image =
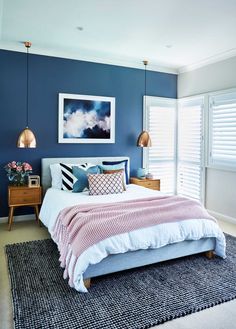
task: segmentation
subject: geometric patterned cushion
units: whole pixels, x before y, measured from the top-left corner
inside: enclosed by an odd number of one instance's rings
[[[101,173],[106,174],[113,174],[118,172],[122,172],[123,174],[123,189],[126,190],[126,183],[125,174],[125,170],[123,169],[117,169],[115,170],[103,170],[103,172]]]
[[[89,190],[89,195],[97,195],[114,194],[121,193],[124,191],[123,182],[123,176],[124,176],[123,172],[117,172],[119,173],[107,174],[88,174]]]
[[[73,185],[76,180],[77,182],[77,178],[73,175],[73,171],[72,167],[76,165],[70,164],[68,164],[60,163],[61,170],[62,176],[62,190],[71,191],[73,190]],[[82,169],[87,170],[89,167],[94,166],[93,164],[86,163],[78,165],[78,167]]]

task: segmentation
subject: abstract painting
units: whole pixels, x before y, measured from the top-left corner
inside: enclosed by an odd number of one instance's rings
[[[115,143],[115,98],[111,97],[94,96],[86,95],[65,94],[59,93],[59,110],[58,143]]]

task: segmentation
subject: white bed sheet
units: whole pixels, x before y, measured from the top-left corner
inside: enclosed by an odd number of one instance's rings
[[[79,193],[74,193],[70,191],[63,191],[58,189],[52,188],[48,189],[44,198],[40,213],[40,218],[43,223],[48,229],[50,233],[51,233],[57,217],[60,211],[66,207],[67,207],[79,204],[98,203],[109,203],[129,200],[136,199],[140,199],[146,197],[152,196],[163,195],[160,191],[151,190],[134,184],[127,185],[127,190],[120,194],[98,195],[90,196],[87,191]]]
[[[87,292],[83,282],[83,274],[90,264],[96,264],[109,255],[142,249],[155,248],[159,248],[168,244],[188,240],[196,240],[208,237],[216,237],[216,246],[215,253],[225,259],[225,238],[223,233],[217,224],[211,220],[201,219],[193,219],[191,220],[185,220],[174,223],[162,224],[114,236],[104,240],[92,246],[83,252],[83,253],[76,261],[75,267],[72,274],[72,268],[69,267],[69,276],[73,278],[73,285],[77,291]],[[89,196],[88,192],[74,193],[50,188],[47,192],[44,198],[40,213],[40,218],[44,225],[48,227],[49,232],[52,233],[55,222],[60,211],[66,207],[78,204],[99,203],[106,203],[117,202],[127,200],[138,199],[151,196],[163,195],[163,193],[132,184],[128,184],[127,191],[121,194]],[[74,260],[72,254],[71,265]]]

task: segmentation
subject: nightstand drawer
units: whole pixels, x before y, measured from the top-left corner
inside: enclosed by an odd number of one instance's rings
[[[18,205],[41,204],[41,189],[40,187],[36,188],[26,188],[22,187],[18,188],[11,187],[10,189],[9,187],[9,199],[8,199],[10,207],[12,205],[18,206],[16,205]]]
[[[133,184],[140,185],[138,186],[143,186],[143,187],[155,190],[160,190],[160,179],[140,179],[135,177],[131,177],[130,182]]]
[[[39,205],[41,205],[42,192],[42,188],[40,186],[34,187],[22,186],[18,187],[14,186],[9,186],[8,189],[8,200],[9,210],[8,225],[9,223],[8,229],[10,232],[13,221],[15,208],[23,206],[29,206],[34,208],[36,219],[39,224],[40,224],[39,213]]]
[[[9,204],[12,205],[27,204],[25,205],[30,204],[38,204],[40,203],[40,199],[39,196],[35,195],[29,195],[23,196],[24,195],[16,197],[11,197],[10,202]]]
[[[142,186],[152,189],[156,189],[159,190],[160,188],[160,181],[154,180],[145,180],[142,184]]]

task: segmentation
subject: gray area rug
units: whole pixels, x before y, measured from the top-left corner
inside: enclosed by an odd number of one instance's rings
[[[50,240],[34,241],[6,246],[12,291],[15,327],[17,329],[39,329],[54,328],[73,329],[77,328],[90,329],[138,329],[149,328],[156,325],[236,298],[236,238],[227,235],[227,259],[216,258],[210,261],[201,255],[192,256],[101,277],[95,280],[87,294],[82,294],[69,287],[66,281],[62,278],[63,270],[59,267],[57,246]]]

